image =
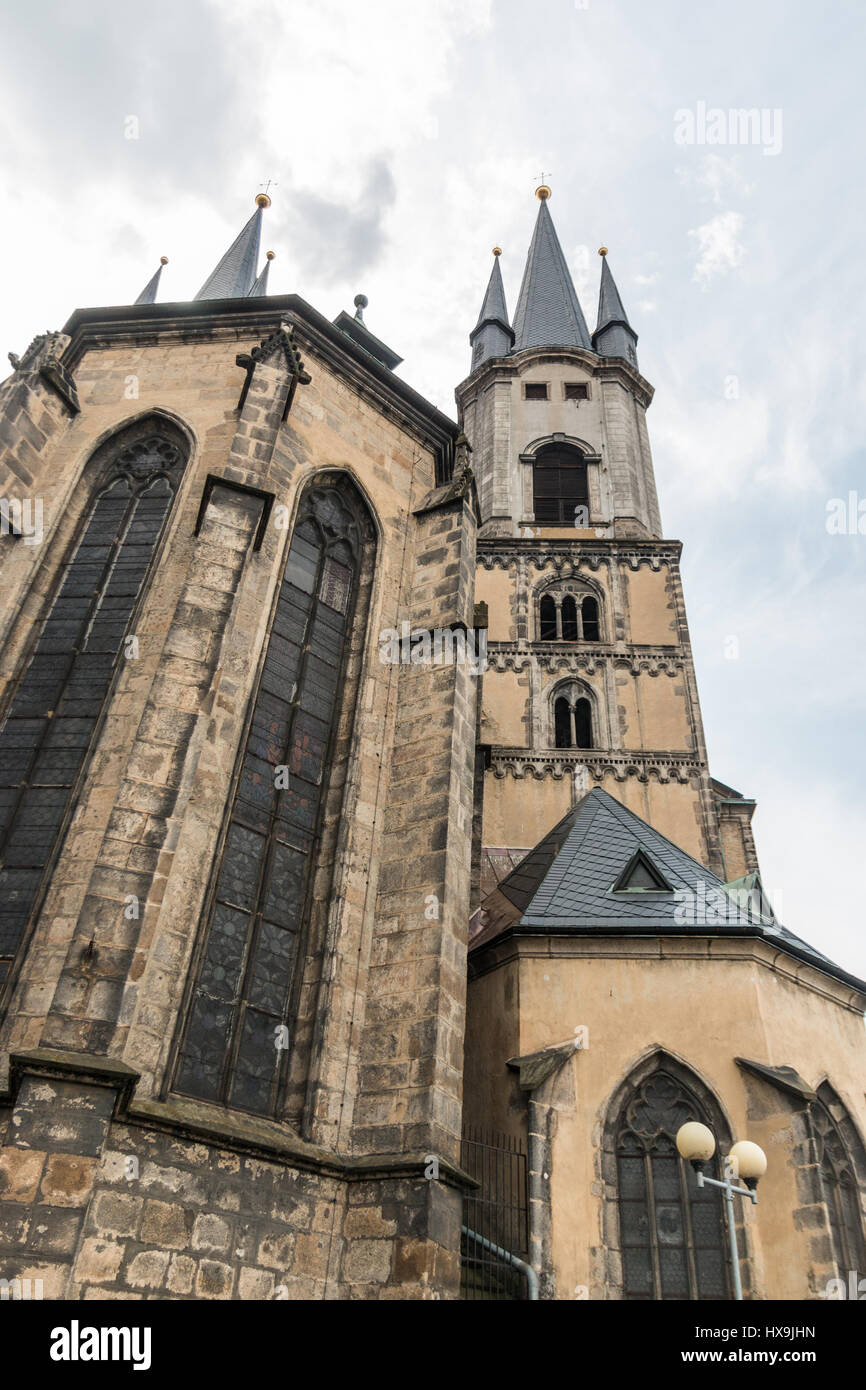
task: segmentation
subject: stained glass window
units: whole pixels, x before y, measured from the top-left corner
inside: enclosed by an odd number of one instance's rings
[[[180,441],[144,421],[102,448],[96,495],[60,572],[52,603],[38,627],[30,656],[11,694],[0,731],[0,976],[5,975],[38,901],[48,863],[60,837],[75,786],[85,762],[137,600],[141,592],[181,474],[186,450]]]
[[[726,1299],[730,1297],[728,1263],[719,1190],[697,1186],[689,1166],[679,1157],[674,1140],[678,1129],[688,1120],[706,1120],[694,1098],[679,1081],[665,1072],[657,1070],[637,1090],[621,1116],[616,1143],[620,1229],[624,1298],[631,1300],[661,1300]]]
[[[331,747],[338,718],[347,640],[357,609],[363,504],[348,484],[314,488],[304,500],[292,538],[245,744],[225,841],[215,869],[200,966],[181,1045],[176,1088],[185,1094],[260,1114],[273,1113],[291,1039],[294,992],[320,831]]]
[[[824,1104],[820,1100],[811,1106],[812,1122],[820,1153],[820,1169],[832,1239],[833,1253],[839,1274],[844,1280],[850,1270],[858,1271],[860,1278],[866,1273],[866,1245],[864,1241],[859,1189],[853,1162],[839,1127]]]

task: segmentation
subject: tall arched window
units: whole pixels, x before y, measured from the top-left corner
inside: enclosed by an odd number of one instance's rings
[[[587,467],[583,454],[572,445],[554,443],[541,447],[535,456],[533,464],[534,516],[538,523],[573,527],[578,524],[574,515],[578,507],[588,508],[589,501]],[[579,525],[587,525],[587,520],[581,520]]]
[[[0,980],[5,975],[39,899],[47,865],[59,841],[75,787],[94,734],[132,614],[141,593],[187,457],[188,445],[179,430],[159,417],[149,417],[134,424],[100,447],[89,468],[96,479],[96,493],[58,576],[52,601],[37,630],[31,653],[6,707],[0,740]]]
[[[697,1186],[691,1168],[679,1157],[674,1140],[679,1127],[690,1119],[710,1123],[701,1105],[680,1079],[659,1068],[633,1090],[619,1117],[615,1139],[617,1190],[623,1275],[623,1297],[630,1300],[671,1300],[726,1299],[730,1297],[729,1269],[719,1190]]]
[[[580,693],[580,687],[564,686],[554,699],[553,709],[554,717],[554,746],[560,748],[589,749],[593,747],[592,708],[590,700]]]
[[[821,1178],[830,1226],[834,1257],[840,1277],[846,1278],[848,1271],[857,1270],[862,1278],[866,1271],[866,1243],[864,1237],[861,1201],[854,1159],[841,1127],[831,1113],[831,1104],[842,1110],[841,1103],[827,1084],[819,1089],[819,1100],[810,1107],[813,1129],[818,1147]],[[854,1129],[849,1120],[846,1128]]]
[[[343,681],[351,633],[365,623],[370,580],[361,576],[373,566],[374,534],[370,515],[352,482],[336,473],[312,485],[301,501],[241,761],[224,843],[214,869],[197,976],[184,1029],[175,1086],[182,1093],[260,1114],[275,1113],[294,1027],[304,945],[336,732],[344,704],[352,704]]]
[[[567,595],[563,598],[561,608],[562,620],[562,640],[567,641],[578,641],[578,627],[577,606],[573,595]]]
[[[548,640],[552,641],[557,639],[557,610],[554,598],[550,595],[542,597],[540,604],[540,640]]]
[[[598,641],[600,637],[600,630],[598,602],[594,597],[587,595],[583,600],[581,606],[582,636],[584,641]]]

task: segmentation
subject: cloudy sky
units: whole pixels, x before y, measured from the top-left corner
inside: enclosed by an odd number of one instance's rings
[[[497,242],[512,310],[537,207],[533,192],[543,169],[554,191],[551,210],[591,322],[603,241],[639,339],[641,369],[657,389],[649,423],[666,535],[684,540],[684,579],[713,774],[759,801],[754,823],[765,881],[785,923],[850,969],[866,976],[866,941],[860,871],[866,848],[864,761],[866,537],[856,534],[856,503],[866,496],[864,459],[862,58],[866,12],[860,0],[737,0],[698,4],[685,0],[337,0],[147,0],[38,0],[6,9],[0,21],[0,210],[2,351],[22,351],[35,333],[60,326],[75,307],[132,301],[165,253],[162,298],[191,298],[248,216],[261,183],[273,180],[265,243],[275,250],[271,292],[297,292],[330,317],[366,292],[368,325],[404,356],[403,376],[448,413],[469,362],[468,344]],[[714,109],[763,111],[755,141],[719,143]],[[828,502],[856,493],[852,535],[827,532]]]

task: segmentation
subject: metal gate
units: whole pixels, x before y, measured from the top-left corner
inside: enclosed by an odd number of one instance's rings
[[[523,1143],[510,1136],[482,1128],[465,1127],[461,1146],[461,1167],[481,1185],[464,1198],[463,1224],[470,1234],[463,1233],[461,1245],[461,1298],[468,1300],[509,1301],[525,1300],[527,1296],[525,1276],[487,1246],[484,1241],[528,1262],[528,1174],[527,1157]]]

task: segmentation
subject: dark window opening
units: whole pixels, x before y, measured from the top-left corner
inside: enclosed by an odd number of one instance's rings
[[[524,398],[527,400],[542,400],[546,401],[548,398],[548,387],[547,383],[525,383],[524,388]]]
[[[576,642],[578,638],[577,606],[574,597],[569,595],[563,598],[561,607],[562,635],[562,641]]]
[[[572,746],[571,709],[567,700],[563,697],[559,697],[555,702],[554,710],[555,722],[555,746],[559,748],[567,748]]]
[[[274,1114],[290,1045],[309,900],[321,830],[330,759],[339,714],[348,640],[356,614],[361,548],[359,535],[365,524],[360,501],[342,481],[308,492],[292,539],[245,745],[225,842],[215,870],[202,956],[181,1045],[176,1087],[181,1093],[259,1114]]]
[[[575,704],[575,732],[576,736],[575,747],[582,749],[590,749],[593,745],[591,719],[591,706],[589,700],[581,697]]]
[[[590,397],[587,383],[567,382],[564,385],[564,395],[566,400],[573,400],[577,401],[586,400]]]
[[[577,507],[588,508],[589,500],[586,462],[578,450],[568,445],[548,445],[538,451],[533,465],[534,507],[535,520],[543,524],[575,526]],[[581,519],[580,524],[586,525],[585,519]]]
[[[600,635],[599,610],[597,600],[591,597],[587,597],[583,600],[581,611],[583,637],[584,641],[599,641]]]
[[[591,705],[589,699],[582,697],[575,700],[568,696],[562,695],[557,697],[554,703],[554,747],[588,749],[593,747]]]
[[[557,639],[556,605],[554,598],[550,596],[546,596],[541,599],[540,608],[540,641],[552,641]]]

